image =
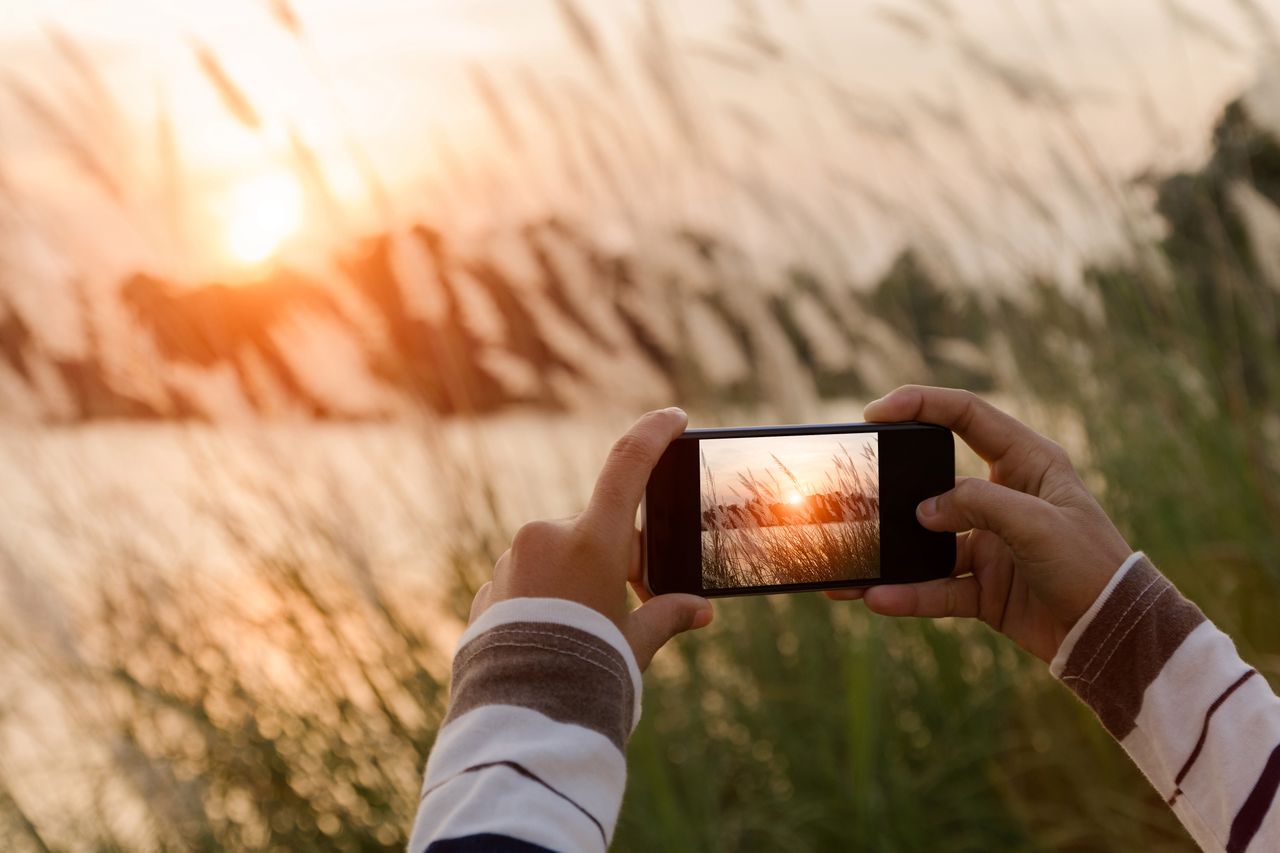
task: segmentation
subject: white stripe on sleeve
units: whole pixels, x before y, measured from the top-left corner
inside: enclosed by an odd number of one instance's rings
[[[507,705],[489,705],[470,711],[446,725],[427,765],[424,791],[475,765],[512,759],[576,803],[599,820],[611,838],[626,780],[626,758],[605,736],[577,725],[557,722],[534,710]]]
[[[567,801],[507,766],[491,766],[455,778],[427,795],[420,808],[409,846],[410,853],[420,853],[433,841],[482,834],[504,835],[564,853],[605,850],[606,845],[597,826]]]

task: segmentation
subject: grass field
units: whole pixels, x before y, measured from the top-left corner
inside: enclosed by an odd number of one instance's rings
[[[487,327],[469,304],[445,305],[439,325],[416,325],[394,293],[426,278],[397,279],[372,251],[341,297],[386,326],[384,340],[352,334],[384,380],[416,401],[401,411],[439,502],[402,486],[405,457],[374,447],[352,467],[384,476],[362,492],[304,474],[297,440],[262,453],[244,501],[225,501],[230,462],[186,440],[200,488],[139,496],[122,489],[96,494],[99,516],[69,512],[68,494],[90,480],[74,453],[54,469],[7,430],[9,457],[43,488],[19,494],[1,485],[10,539],[0,544],[0,847],[15,850],[403,849],[447,693],[448,649],[474,592],[527,514],[564,515],[585,501],[603,442],[581,438],[623,424],[645,395],[686,405],[696,425],[808,420],[838,402],[847,416],[900,380],[965,385],[989,394],[1071,449],[1088,483],[1124,533],[1218,623],[1273,686],[1280,673],[1280,284],[1269,223],[1280,208],[1280,145],[1243,100],[1223,108],[1202,161],[1184,172],[1119,182],[1097,168],[1100,145],[1080,132],[1077,103],[1042,70],[1000,63],[936,2],[890,21],[910,37],[956,48],[955,66],[1038,115],[1044,135],[992,149],[971,122],[935,102],[878,104],[872,94],[842,91],[748,25],[714,60],[750,81],[779,80],[822,113],[849,114],[887,156],[925,163],[919,131],[943,125],[981,194],[924,208],[909,187],[894,195],[830,178],[912,239],[871,282],[850,276],[854,212],[796,190],[788,173],[754,173],[721,157],[724,128],[685,87],[685,61],[712,49],[673,43],[661,4],[646,4],[626,54],[638,59],[629,76],[595,31],[585,3],[555,4],[597,86],[545,95],[548,81],[521,73],[477,77],[513,174],[467,170],[448,191],[500,205],[520,170],[592,196],[638,237],[620,249],[572,217],[583,199],[551,196],[539,222],[573,250],[564,267],[543,266],[529,279],[494,274],[507,256],[427,227],[411,233],[494,307]],[[643,718],[628,749],[629,785],[614,848],[623,851],[1193,850],[1190,840],[1118,746],[1042,665],[976,623],[889,620],[812,594],[719,601],[715,625],[660,654],[646,678]],[[1123,227],[1115,249],[1061,282],[1030,266],[1015,234],[1000,265],[1016,273],[999,289],[968,278],[940,238],[980,241],[991,197],[1063,246],[1072,235],[1016,155],[1048,139],[1076,203]],[[181,358],[168,361],[145,347],[123,359],[157,385],[204,368],[222,389],[244,385],[289,397],[279,339],[291,324],[261,325],[247,308],[222,338],[161,321]],[[165,188],[136,182],[98,128],[75,125],[55,97],[6,79],[12,99],[33,115],[48,139],[145,234],[160,213],[142,204]],[[91,319],[120,307],[83,308],[87,356],[32,342],[10,293],[0,327],[0,357],[38,388],[64,382],[85,413],[113,388]],[[518,399],[558,426],[569,450],[522,480],[513,466],[532,465],[529,431],[492,454],[477,409]],[[570,394],[574,364],[547,343],[583,339],[584,363],[632,356],[637,370]],[[202,68],[234,120],[257,132],[252,87],[240,88],[215,54],[197,46]],[[652,196],[644,178],[685,163],[664,220],[628,200]],[[64,429],[87,446],[109,440],[118,465],[136,464],[118,423]],[[63,583],[66,567],[26,545],[38,527],[92,568]],[[1193,40],[1233,43],[1178,2],[1167,4],[1170,27]],[[209,521],[235,566],[211,568],[201,540],[187,539],[187,514]],[[65,42],[68,87],[100,92],[91,67]],[[490,395],[493,361],[527,380],[522,394]],[[692,228],[680,207],[692,186],[718,201]],[[298,139],[290,162],[319,194],[325,185]],[[162,120],[135,154],[168,164]],[[731,126],[766,139],[771,118],[742,112]],[[789,250],[787,263],[759,262],[760,233]],[[522,153],[541,144],[555,153],[546,169],[528,168]],[[736,582],[734,548],[721,542],[714,563]],[[276,19],[305,42],[288,3],[270,4]],[[840,542],[842,563],[872,553],[868,542]],[[1259,4],[1238,4],[1259,33],[1271,31]],[[126,329],[130,343],[156,343],[141,326]],[[41,239],[58,246],[59,220],[47,221]],[[0,200],[22,209],[0,174]],[[962,472],[983,473],[976,458],[961,457]],[[516,223],[531,252],[535,225]],[[751,215],[725,216],[731,196]],[[210,316],[202,301],[183,320]]]

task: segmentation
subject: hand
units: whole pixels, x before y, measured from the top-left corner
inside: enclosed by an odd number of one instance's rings
[[[1052,659],[1066,634],[1094,601],[1132,550],[1084,485],[1062,447],[967,391],[906,385],[867,406],[864,417],[873,422],[917,420],[949,427],[989,464],[990,479],[957,477],[955,489],[920,503],[916,518],[929,530],[962,532],[957,541],[957,562],[951,578],[919,583],[827,592],[831,599],[863,598],[871,611],[894,616],[977,617],[1047,663]]]
[[[651,471],[670,442],[682,433],[687,424],[687,415],[677,407],[647,413],[613,445],[585,512],[565,520],[529,522],[518,530],[509,549],[496,562],[493,579],[480,589],[472,605],[470,620],[474,621],[491,603],[518,597],[552,597],[574,601],[600,612],[619,627],[631,647],[641,670],[645,669],[658,649],[678,633],[707,626],[714,616],[710,602],[696,595],[674,594],[652,597],[641,582],[641,536],[635,525],[635,516]],[[629,610],[625,592],[628,580],[643,603],[636,610]]]

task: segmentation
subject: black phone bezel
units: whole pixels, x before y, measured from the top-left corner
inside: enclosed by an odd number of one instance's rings
[[[951,489],[954,484],[954,440],[948,428],[916,422],[890,424],[846,423],[724,428],[688,430],[669,445],[650,476],[642,506],[642,561],[646,586],[653,594],[684,592],[710,597],[768,594],[916,582],[949,576],[955,566],[956,534],[928,531],[917,522],[914,509],[921,500]],[[858,433],[879,432],[881,531],[881,574],[880,578],[716,589],[703,589],[701,581],[700,481],[697,442],[707,439]]]

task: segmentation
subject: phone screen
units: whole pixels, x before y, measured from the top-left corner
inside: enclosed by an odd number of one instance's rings
[[[669,446],[650,478],[644,501],[644,561],[646,582],[654,593],[677,591],[724,595],[845,587],[910,581],[947,576],[954,565],[955,535],[924,530],[914,516],[917,503],[952,487],[954,476],[954,444],[949,430],[922,424],[843,424],[688,431]]]
[[[699,442],[702,587],[708,590],[876,579],[880,577],[880,519],[878,433],[870,432],[704,440]]]

